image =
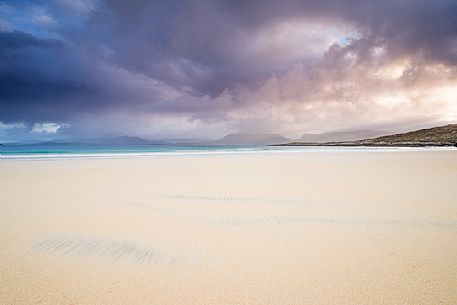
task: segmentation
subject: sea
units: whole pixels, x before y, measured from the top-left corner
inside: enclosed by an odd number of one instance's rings
[[[288,146],[239,146],[217,145],[161,145],[107,144],[90,144],[68,143],[41,143],[37,144],[4,144],[0,146],[0,159],[34,159],[51,158],[55,159],[68,158],[108,158],[131,157],[142,157],[166,155],[198,155],[231,154],[270,153],[331,152],[345,152],[362,151],[366,152],[391,151],[408,151],[455,150],[455,148],[449,147],[404,148],[396,147],[338,147],[314,146],[310,147]]]

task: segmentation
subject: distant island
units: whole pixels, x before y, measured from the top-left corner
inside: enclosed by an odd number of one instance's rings
[[[281,144],[275,144],[272,146],[363,146],[386,147],[414,147],[437,146],[457,146],[457,124],[450,124],[448,125],[425,129],[422,129],[405,133],[382,136],[369,139],[364,139],[348,141],[311,142],[297,141]]]
[[[229,145],[242,146],[257,145],[261,146],[274,144],[283,143],[287,141],[291,141],[291,139],[285,137],[279,134],[257,133],[240,133],[238,134],[229,134],[220,139],[212,141],[207,142],[206,144],[213,145]]]
[[[334,131],[323,133],[318,134],[308,133],[303,134],[301,138],[296,140],[298,142],[306,142],[323,143],[332,142],[353,141],[363,139],[373,138],[381,136],[388,135],[390,132],[375,130],[349,130],[347,131]]]

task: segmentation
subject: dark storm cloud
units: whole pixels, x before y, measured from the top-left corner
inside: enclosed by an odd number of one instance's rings
[[[273,72],[280,71],[286,67],[266,65],[260,68],[253,62],[245,62],[245,50],[255,37],[252,33],[275,22],[305,19],[311,19],[329,22],[336,20],[354,24],[365,38],[384,40],[393,56],[399,56],[412,53],[419,53],[429,59],[446,61],[455,65],[457,54],[457,3],[452,1],[297,1],[169,1],[163,2],[140,1],[135,3],[120,1],[111,1],[109,5],[113,18],[112,30],[116,60],[122,64],[159,78],[164,77],[168,82],[184,85],[189,85],[203,94],[209,92],[216,94],[228,86],[257,81],[259,77],[269,76]]]
[[[10,32],[0,32],[0,43],[2,52],[6,53],[8,51],[15,51],[30,47],[47,48],[53,48],[61,46],[61,44],[58,40],[50,39],[39,39],[27,33],[20,31],[16,31]],[[2,54],[4,56],[8,54]],[[10,54],[11,56],[15,54]]]
[[[104,3],[103,8],[94,13],[90,26],[106,35],[106,43],[113,51],[113,61],[120,65],[165,81],[174,86],[188,86],[198,94],[218,94],[227,87],[258,83],[262,78],[267,77],[276,72],[282,72],[288,69],[290,64],[285,57],[284,63],[270,63],[267,58],[246,56],[246,51],[255,39],[256,32],[276,22],[307,19],[328,22],[338,21],[354,24],[365,38],[384,40],[392,56],[401,56],[405,54],[417,53],[428,59],[444,61],[455,65],[457,58],[457,3],[453,1],[282,1],[143,1],[129,2],[112,0]]]
[[[383,59],[387,62],[407,57],[416,64],[435,63],[452,67],[457,64],[457,5],[456,1],[396,0],[378,1],[344,0],[340,1],[320,0],[288,0],[215,1],[209,0],[179,1],[62,0],[58,1],[0,1],[0,121],[33,123],[46,121],[67,122],[80,115],[97,114],[114,111],[134,113],[188,113],[193,118],[225,117],[228,112],[253,102],[236,94],[240,91],[255,90],[274,75],[287,75],[294,65],[299,64],[311,71],[318,65],[331,65],[334,70],[347,63],[342,58],[352,52],[361,68],[367,67],[372,59],[373,48],[378,47],[384,51]],[[305,30],[317,24],[321,25],[331,33],[329,38],[319,34],[319,29],[308,35]],[[332,38],[341,44],[338,52],[327,44]],[[284,39],[291,41],[291,45],[282,46]],[[225,99],[227,91],[231,92],[230,98]],[[295,36],[293,30],[302,31]]]
[[[66,111],[71,109],[72,99],[86,93],[90,84],[84,84],[77,65],[78,58],[72,58],[69,51],[60,40],[47,38],[42,39],[18,30],[11,32],[0,32],[0,115],[3,122],[26,120],[55,119],[67,116]]]

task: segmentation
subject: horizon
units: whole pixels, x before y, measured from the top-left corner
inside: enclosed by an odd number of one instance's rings
[[[299,138],[289,138],[277,133],[229,133],[217,138],[148,138],[131,135],[125,135],[106,137],[84,138],[62,139],[57,138],[53,139],[39,140],[12,141],[0,142],[0,145],[19,145],[52,144],[86,144],[90,145],[94,144],[109,145],[166,145],[170,146],[177,145],[177,146],[186,145],[196,146],[219,145],[236,146],[241,144],[217,143],[233,136],[234,136],[236,141],[240,141],[245,136],[255,136],[250,141],[262,140],[262,136],[264,141],[269,142],[268,137],[275,137],[284,138],[284,141],[288,141],[292,143],[296,141],[322,143],[339,141],[343,142],[347,141],[375,139],[379,137],[401,135],[431,129],[439,129],[450,126],[457,126],[457,125],[452,123],[443,125],[404,131],[405,132],[390,133],[386,131],[362,129],[356,130],[339,130],[321,133],[305,133]],[[120,140],[128,140],[145,141],[142,143],[134,142],[124,143]],[[313,140],[305,140],[305,137],[318,137]],[[325,140],[326,136],[333,136],[332,140]],[[276,144],[287,144],[282,142]],[[353,140],[347,140],[348,137]]]
[[[64,141],[131,136],[152,140],[215,140],[230,134],[278,134],[291,139],[298,139],[304,134],[368,130],[382,131],[391,134],[457,123],[457,4],[452,1],[367,1],[361,4],[357,1],[251,1],[137,1],[126,3],[114,0],[34,1],[0,1],[0,143],[60,140]]]

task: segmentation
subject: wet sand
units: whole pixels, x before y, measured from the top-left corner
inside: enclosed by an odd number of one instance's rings
[[[0,304],[187,304],[263,304],[351,304],[457,304],[457,151],[323,152],[247,154],[70,160],[0,160]]]

